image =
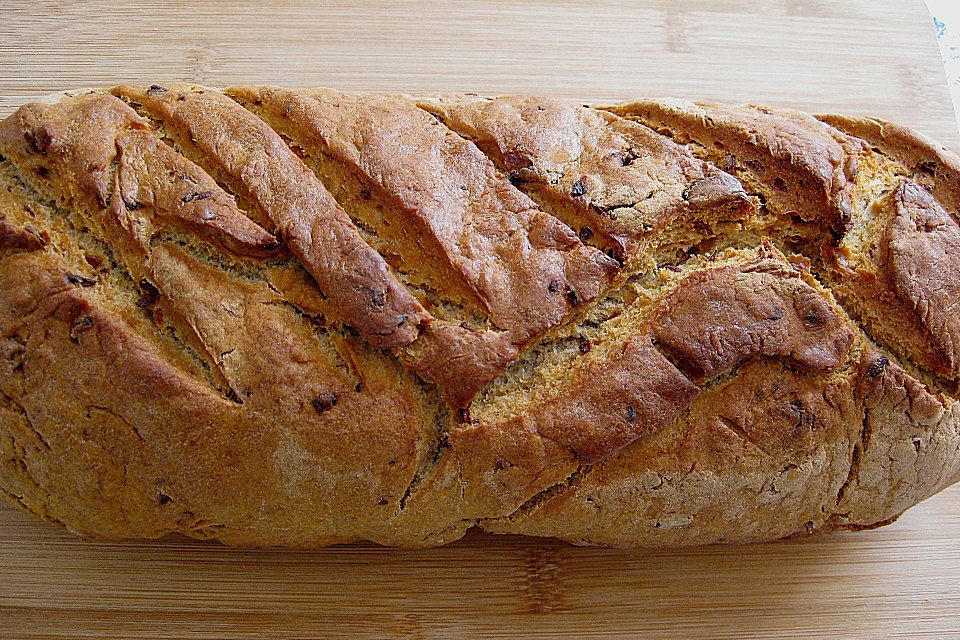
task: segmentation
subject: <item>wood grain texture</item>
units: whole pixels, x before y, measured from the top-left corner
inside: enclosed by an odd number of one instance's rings
[[[781,106],[883,116],[914,126],[950,145],[959,141],[931,20],[922,1],[738,0],[630,3],[622,0],[488,1],[457,2],[402,0],[388,2],[167,2],[110,3],[7,0],[0,23],[0,114],[29,99],[68,88],[166,80],[189,80],[213,85],[244,82],[307,86],[325,85],[345,90],[543,92],[583,100],[616,100],[648,95],[770,102]]]
[[[534,637],[659,638],[958,638],[960,630],[960,487],[954,487],[909,511],[899,523],[876,531],[765,545],[649,552],[574,548],[557,542],[474,534],[447,548],[411,552],[356,545],[313,552],[245,551],[179,540],[117,544],[85,542],[33,520],[3,502],[0,513],[0,638],[351,638]],[[654,1],[424,2],[403,1],[387,3],[229,2],[3,2],[0,11],[0,115],[30,99],[68,88],[184,79],[214,85],[248,82],[296,86],[325,85],[350,90],[546,92],[578,100],[610,101],[644,95],[673,95],[877,115],[912,125],[957,150],[960,142],[929,18],[920,0],[902,2],[791,0]]]
[[[960,593],[957,588],[960,552],[960,485],[946,491],[909,511],[899,522],[881,530],[762,545],[655,551],[576,548],[559,542],[475,534],[446,548],[413,551],[393,550],[367,545],[302,552],[228,549],[217,544],[171,540],[159,542],[91,543],[38,523],[6,504],[0,510],[0,635],[6,637],[187,638],[377,638],[625,638],[956,638],[960,633]]]

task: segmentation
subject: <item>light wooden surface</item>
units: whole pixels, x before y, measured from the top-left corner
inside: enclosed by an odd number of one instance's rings
[[[488,1],[460,2],[401,0],[386,2],[158,2],[114,3],[5,0],[0,6],[0,114],[30,98],[76,86],[105,86],[123,81],[188,80],[209,83],[270,83],[298,86],[323,85],[355,90],[470,90],[483,93],[544,92],[580,99],[609,100],[656,95],[767,102],[810,109],[877,114],[905,122],[951,144],[959,141],[931,20],[921,0],[875,2],[871,0],[663,0],[641,3],[624,0]]]
[[[0,507],[0,637],[181,638],[567,638],[759,639],[778,638],[959,638],[960,627],[960,485],[910,510],[900,521],[885,529],[855,534],[834,534],[800,542],[663,551],[629,551],[572,547],[558,542],[474,534],[448,547],[417,552],[358,546],[303,552],[227,549],[215,543],[170,542],[90,543],[37,523],[7,504]]]
[[[609,637],[716,638],[960,638],[960,487],[954,487],[909,512],[898,524],[877,531],[761,546],[649,552],[579,549],[552,542],[475,535],[444,549],[410,552],[358,546],[305,553],[230,550],[214,544],[171,542],[104,544],[84,542],[32,520],[7,505],[0,506],[0,638],[56,637],[119,638]],[[211,84],[254,82],[364,90],[471,90],[486,93],[541,91],[583,100],[611,100],[640,95],[677,95],[881,115],[916,127],[957,150],[960,143],[929,18],[921,2],[763,0],[674,2],[489,2],[295,3],[141,2],[110,5],[88,2],[0,2],[0,114],[33,97],[72,87],[184,79]]]

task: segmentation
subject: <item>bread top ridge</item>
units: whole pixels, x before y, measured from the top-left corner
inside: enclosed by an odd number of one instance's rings
[[[447,542],[473,526],[605,544],[671,544],[768,539],[811,530],[875,526],[954,480],[960,470],[956,408],[960,371],[960,291],[953,276],[960,265],[956,156],[907,129],[875,120],[812,115],[766,107],[649,99],[616,106],[575,105],[540,96],[347,94],[330,89],[227,88],[171,84],[88,91],[22,107],[0,124],[0,338],[4,355],[0,421],[8,434],[0,485],[23,506],[80,532],[111,537],[156,536],[173,530],[243,544],[319,545],[361,539],[414,546]]]

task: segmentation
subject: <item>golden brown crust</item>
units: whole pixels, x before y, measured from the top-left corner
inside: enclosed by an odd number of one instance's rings
[[[610,111],[626,117],[634,117],[656,129],[673,131],[677,142],[692,142],[717,150],[718,162],[738,175],[748,174],[761,184],[769,185],[762,195],[786,215],[795,215],[802,219],[821,218],[834,230],[843,230],[851,216],[851,198],[860,144],[806,114],[789,110],[775,110],[754,106],[741,107],[709,102],[667,101],[646,100],[610,107]]]
[[[20,285],[30,296],[30,309],[21,306],[16,318],[5,319],[2,329],[3,359],[2,395],[21,416],[20,426],[11,428],[4,443],[4,463],[0,471],[4,489],[29,509],[67,524],[76,532],[104,536],[156,536],[176,527],[149,498],[148,476],[140,475],[143,459],[161,455],[162,447],[178,445],[153,436],[161,420],[189,428],[210,420],[226,425],[228,405],[156,356],[112,314],[90,302],[93,289],[68,285],[64,268],[48,253],[16,256],[0,263],[4,281]],[[113,380],[109,395],[96,392],[106,379]],[[159,396],[176,397],[177,403],[157,403]],[[62,429],[63,424],[75,425],[73,430]],[[88,508],[93,501],[100,503],[97,509]]]
[[[828,265],[836,294],[858,311],[861,321],[877,339],[899,353],[906,353],[911,361],[924,369],[949,379],[958,377],[958,327],[952,310],[960,294],[951,275],[960,267],[960,226],[922,187],[911,181],[898,178],[898,184],[871,203],[869,208],[859,214],[858,229],[842,238],[836,250],[828,252]]]
[[[760,356],[785,358],[802,370],[832,370],[841,364],[854,338],[843,317],[782,258],[773,258],[742,266],[708,270],[687,279],[681,288],[667,298],[653,331],[657,343],[673,356],[679,367],[696,382],[707,381],[750,358]]]
[[[625,547],[758,541],[822,530],[876,526],[960,477],[956,352],[960,293],[951,276],[960,257],[960,239],[949,189],[916,176],[909,159],[929,148],[901,150],[888,128],[879,151],[798,111],[643,102],[610,109],[672,131],[674,140],[613,114],[539,98],[417,98],[255,88],[219,92],[186,84],[96,92],[23,108],[0,125],[0,489],[25,508],[82,534],[100,537],[155,537],[171,531],[238,544],[316,546],[363,539],[418,547],[452,541],[471,527]],[[525,189],[571,223],[590,219],[591,242],[626,251],[622,270],[522,193]],[[760,212],[732,177],[708,160],[726,154],[747,190],[767,199]],[[384,312],[407,315],[384,331]]]
[[[827,520],[845,478],[858,427],[855,403],[848,379],[832,381],[797,374],[774,362],[754,361],[739,371],[736,377],[700,396],[673,428],[650,438],[639,440],[619,454],[572,478],[568,489],[552,494],[548,493],[506,517],[482,521],[482,527],[493,532],[558,537],[574,543],[631,546],[641,540],[648,546],[674,546],[717,542],[738,543],[768,540],[829,527]]]
[[[687,275],[646,311],[647,320],[639,322],[622,344],[609,345],[596,359],[584,353],[557,384],[555,392],[497,424],[481,423],[450,433],[451,455],[473,476],[484,478],[484,483],[466,487],[471,502],[487,505],[486,518],[509,516],[533,495],[548,491],[565,477],[581,472],[586,465],[601,464],[632,443],[642,442],[677,422],[702,395],[713,395],[709,388],[728,371],[760,357],[780,358],[786,366],[817,380],[845,366],[853,336],[840,313],[823,294],[770,248],[751,255],[735,255],[732,264],[708,267]],[[691,344],[681,346],[673,337],[684,323],[698,324],[697,331],[684,335]],[[730,310],[707,319],[689,317],[695,307]],[[504,438],[512,433],[510,446],[491,449],[491,443]],[[804,410],[800,404],[790,409],[799,420]],[[717,291],[729,292],[728,296],[717,296]]]
[[[443,387],[446,399],[461,408],[510,363],[525,344],[565,320],[575,308],[593,301],[617,271],[615,262],[581,242],[569,227],[538,209],[533,202],[496,173],[492,164],[476,147],[445,128],[410,101],[400,98],[343,94],[331,90],[297,91],[268,88],[228,90],[229,94],[272,120],[284,122],[284,131],[310,154],[332,157],[360,181],[362,192],[383,201],[381,228],[402,255],[415,253],[431,287],[466,292],[461,301],[487,314],[493,326],[479,331],[455,324],[440,324],[423,333],[423,344],[413,345],[401,358],[414,371]]]
[[[248,218],[237,208],[233,198],[217,185],[215,181],[192,163],[174,152],[151,133],[133,130],[120,134],[116,141],[118,151],[115,183],[111,205],[111,212],[124,218],[119,222],[124,225],[134,225],[133,218],[140,218],[139,223],[150,224],[141,214],[131,214],[140,209],[145,209],[162,220],[240,255],[265,255],[280,245],[273,236]],[[136,233],[146,242],[153,235],[149,229],[139,228]]]
[[[566,104],[558,100],[536,96],[507,96],[495,98],[444,96],[438,99],[421,98],[417,104],[440,117],[444,123],[477,144],[515,184],[531,189],[578,227],[580,237],[589,240],[596,234],[598,240],[620,259],[633,262],[647,251],[667,226],[676,226],[679,217],[693,219],[703,224],[735,220],[752,214],[752,203],[735,178],[692,156],[689,151],[641,125],[605,112]]]
[[[390,214],[431,253],[446,276],[461,280],[483,307],[497,327],[510,332],[515,342],[521,343],[562,321],[572,307],[592,301],[616,268],[611,261],[597,251],[581,244],[573,230],[545,213],[507,181],[496,174],[490,161],[475,147],[449,131],[413,103],[397,97],[349,95],[325,89],[310,92],[261,89],[255,92],[230,92],[274,113],[282,113],[302,135],[298,140],[302,146],[314,145],[360,174],[390,205]]]
[[[911,232],[903,223],[905,198],[913,209],[934,206],[920,203],[922,188],[897,186],[906,175],[926,182],[953,203],[945,178],[958,166],[949,152],[939,150],[914,132],[867,119],[846,121],[838,117],[824,117],[879,143],[879,151],[874,151],[863,140],[844,133],[805,113],[756,106],[732,107],[707,103],[647,101],[611,108],[615,112],[640,119],[700,148],[700,154],[721,159],[728,153],[732,170],[766,198],[767,232],[775,235],[793,215],[815,224],[821,230],[807,241],[805,250],[815,261],[815,267],[856,317],[883,345],[940,375],[956,379],[955,332],[947,318],[951,313],[929,315],[923,300],[935,290],[941,293],[937,307],[947,309],[958,293],[943,284],[941,275],[956,268],[949,239],[958,227],[942,209],[933,234]],[[942,271],[933,274],[932,263]],[[934,166],[939,173],[928,175]],[[897,159],[914,167],[899,165]]]
[[[838,495],[838,504],[832,517],[836,526],[854,528],[891,521],[904,510],[960,479],[956,458],[960,448],[960,418],[957,401],[935,393],[879,352],[872,350],[864,352],[859,365],[856,380],[858,396],[862,398],[864,415],[861,433],[854,456],[856,461]]]
[[[182,228],[240,255],[264,255],[279,247],[274,237],[249,219],[236,206],[233,199],[196,165],[171,150],[149,131],[134,111],[119,100],[108,95],[83,95],[52,105],[37,105],[21,114],[19,128],[13,119],[5,121],[0,135],[7,153],[32,169],[42,180],[53,174],[64,177],[59,194],[67,198],[109,208],[115,222],[133,235],[140,244],[148,243],[155,232],[150,216]],[[112,183],[106,177],[111,170],[115,174]]]
[[[936,354],[935,359],[925,364],[937,372],[949,376],[960,375],[960,316],[957,304],[960,299],[960,282],[956,276],[960,271],[960,227],[926,191],[914,183],[904,181],[889,195],[892,211],[880,245],[878,269],[896,295],[909,309],[927,334],[928,343]]]
[[[574,383],[576,390],[542,405],[536,413],[536,429],[541,435],[570,449],[581,463],[590,464],[605,459],[634,440],[653,434],[671,423],[686,407],[696,394],[698,388],[688,379],[643,335],[627,342],[618,353],[583,369],[579,380]]]
[[[955,213],[960,211],[960,157],[913,129],[877,118],[857,118],[834,114],[817,114],[818,119],[848,134],[864,140],[875,146],[884,153],[896,159],[911,172],[911,178],[929,189],[935,197],[947,210]]]
[[[321,184],[271,128],[222,94],[186,85],[156,86],[150,87],[118,87],[116,92],[160,117],[185,140],[191,140],[249,198],[256,203],[294,254],[301,260],[344,321],[377,346],[396,347],[410,342],[417,337],[419,323],[430,316],[391,273],[384,259],[364,242],[353,223]]]
[[[651,311],[650,327],[637,329],[636,335],[604,357],[579,369],[575,376],[565,382],[564,394],[546,400],[532,412],[537,433],[571,450],[580,463],[590,464],[603,460],[635,440],[650,435],[671,424],[695,398],[703,384],[750,359],[761,357],[780,357],[802,371],[832,371],[842,364],[854,337],[841,316],[780,257],[761,256],[755,261],[705,270],[689,275]]]
[[[26,251],[37,251],[43,248],[46,243],[38,230],[34,227],[27,225],[21,228],[16,226],[6,219],[6,214],[0,211],[0,251],[9,251],[13,252]]]
[[[10,434],[12,451],[0,473],[5,491],[20,496],[32,510],[48,513],[81,534],[104,536],[158,536],[171,530],[245,544],[272,541],[277,545],[319,545],[358,539],[361,530],[380,531],[386,541],[413,543],[440,525],[432,522],[422,534],[411,528],[391,536],[389,518],[411,477],[423,428],[411,416],[429,416],[430,405],[417,395],[415,384],[384,359],[369,354],[352,360],[363,385],[358,389],[349,372],[338,368],[310,335],[310,326],[269,301],[269,292],[251,285],[240,290],[247,298],[237,299],[236,284],[168,248],[155,251],[154,277],[199,330],[238,393],[231,401],[174,368],[100,300],[99,288],[71,284],[62,265],[48,253],[20,254],[0,263],[2,280],[24,291],[17,319],[3,324],[2,340],[6,350],[3,394],[21,406],[30,431]],[[355,512],[345,520],[333,519],[333,502]],[[104,380],[111,380],[110,394],[97,393]],[[232,319],[229,327],[217,323],[223,313]],[[56,469],[66,470],[71,477],[58,479]],[[76,425],[77,431],[61,429],[64,424]]]
[[[507,365],[518,357],[518,350],[506,332],[473,329],[468,326],[433,320],[425,324],[419,338],[400,355],[401,362],[418,375],[441,386],[445,400],[457,409],[467,407],[476,395],[491,381],[501,374]]]
[[[100,206],[108,204],[111,186],[109,178],[112,163],[117,154],[116,137],[119,132],[129,129],[146,129],[146,125],[136,113],[108,95],[94,93],[65,98],[55,104],[37,103],[23,106],[0,124],[0,146],[5,156],[17,158],[24,169],[35,172],[42,178],[54,173],[58,178],[55,183],[60,195],[87,201]]]

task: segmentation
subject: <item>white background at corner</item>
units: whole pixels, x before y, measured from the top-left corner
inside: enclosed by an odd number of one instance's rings
[[[946,76],[958,122],[960,128],[960,0],[925,0],[932,15],[940,49],[941,55],[944,61]]]

